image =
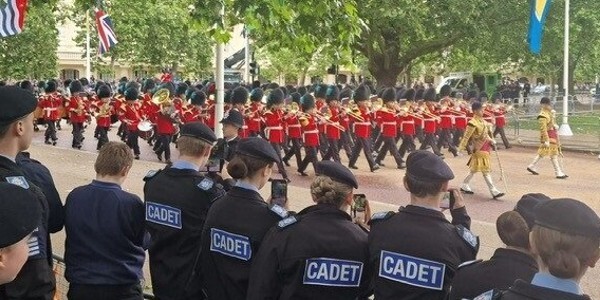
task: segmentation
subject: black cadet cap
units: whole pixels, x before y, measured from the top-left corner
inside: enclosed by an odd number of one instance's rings
[[[420,150],[413,152],[407,157],[406,166],[406,175],[411,178],[416,180],[441,182],[448,181],[454,178],[454,174],[448,165],[443,160],[443,159],[431,152],[423,150]]]
[[[228,112],[220,122],[220,123],[233,125],[239,128],[243,127],[243,117],[240,112],[234,109],[228,111]]]
[[[547,228],[569,234],[596,238],[600,238],[600,219],[596,213],[587,205],[577,200],[568,198],[561,198],[551,200],[538,205],[535,210],[535,224]]]
[[[260,159],[264,160],[271,161],[278,163],[280,161],[279,157],[269,142],[259,137],[251,137],[242,139],[237,143],[236,153]]]
[[[539,193],[530,193],[522,196],[515,206],[514,211],[518,212],[521,215],[528,225],[529,228],[531,229],[535,223],[535,216],[534,214],[536,206],[547,201],[551,199],[551,198],[543,194]]]
[[[323,176],[327,176],[333,180],[347,185],[358,189],[358,183],[353,173],[347,168],[339,163],[332,161],[319,161],[315,166],[316,171],[317,175]]]
[[[39,226],[42,215],[42,209],[38,200],[33,192],[16,185],[4,182],[0,182],[0,209],[0,248],[4,248],[12,245],[18,242],[32,232]]]
[[[217,140],[217,139],[212,129],[200,122],[192,122],[186,124],[181,127],[180,134],[182,137],[185,136],[196,138],[207,142],[210,144],[214,144]]]
[[[0,125],[6,125],[26,116],[34,111],[37,105],[37,101],[32,92],[20,88],[16,86],[4,86],[0,88]]]

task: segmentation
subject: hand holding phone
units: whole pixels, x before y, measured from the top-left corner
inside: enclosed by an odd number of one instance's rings
[[[371,211],[369,203],[365,194],[353,194],[353,200],[351,208],[352,216],[355,222],[360,222],[366,224],[370,221],[371,215]]]
[[[271,182],[271,202],[272,204],[276,204],[285,208],[287,207],[287,181],[283,179],[272,179]]]
[[[449,209],[453,208],[455,201],[455,194],[452,189],[450,189],[446,192],[445,192],[443,197],[440,203],[440,208],[445,209]]]

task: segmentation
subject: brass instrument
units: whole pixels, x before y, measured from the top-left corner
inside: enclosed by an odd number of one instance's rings
[[[111,111],[110,102],[105,102],[107,103],[103,103],[99,108],[98,115],[97,113],[96,118],[102,117],[110,115]]]
[[[151,99],[151,102],[157,105],[162,106],[168,103],[170,104],[171,103],[169,90],[165,88],[163,88],[155,92]]]
[[[376,111],[380,110],[383,106],[383,100],[380,98],[377,99],[373,101],[369,103],[371,103],[371,107],[370,107],[372,111]]]

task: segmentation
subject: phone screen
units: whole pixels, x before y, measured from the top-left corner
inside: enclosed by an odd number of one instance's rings
[[[362,219],[364,219],[366,211],[367,199],[365,194],[354,194],[353,197],[352,211],[353,217],[357,218],[358,217]]]
[[[451,209],[454,204],[454,197],[451,190],[450,190],[446,192],[445,193],[440,203],[440,208],[447,209]]]
[[[271,181],[271,200],[273,204],[277,204],[281,206],[284,206],[287,201],[287,183],[285,180],[275,179]]]

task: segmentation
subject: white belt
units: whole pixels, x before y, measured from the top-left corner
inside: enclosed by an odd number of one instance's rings
[[[392,125],[396,126],[397,124],[397,122],[383,122],[380,124],[385,125]]]
[[[305,131],[302,133],[307,134],[317,134],[321,133],[317,130],[308,130],[310,131]]]
[[[368,122],[356,122],[352,124],[357,125],[364,125],[369,126],[372,124]]]
[[[51,111],[56,111],[59,109],[57,108],[45,108],[42,110]]]
[[[415,122],[413,121],[405,121],[401,122],[401,124],[415,124]]]
[[[299,128],[302,126],[299,124],[292,124],[288,125],[288,128]]]
[[[283,130],[283,127],[279,126],[269,126],[264,129],[271,130]]]

